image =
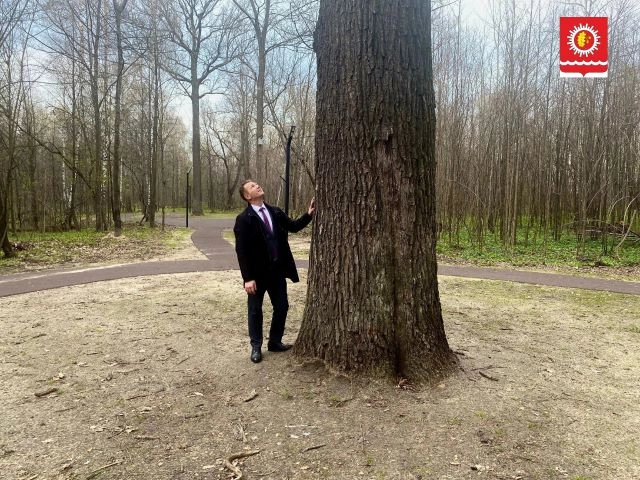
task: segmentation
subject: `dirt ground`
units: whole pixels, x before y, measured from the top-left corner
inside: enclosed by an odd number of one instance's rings
[[[459,356],[462,370],[436,385],[404,390],[391,382],[355,380],[326,372],[320,364],[301,364],[289,353],[265,353],[263,363],[251,364],[245,322],[245,298],[237,272],[210,272],[128,279],[0,298],[0,380],[3,391],[0,406],[0,479],[230,479],[233,473],[222,462],[232,454],[260,451],[237,462],[246,479],[640,479],[640,304],[638,297],[506,283],[441,277],[440,288],[449,343]],[[302,313],[306,278],[290,287],[291,309],[285,341],[294,341]]]

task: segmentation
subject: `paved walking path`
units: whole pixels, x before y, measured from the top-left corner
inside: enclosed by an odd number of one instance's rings
[[[234,250],[228,242],[222,238],[222,231],[233,227],[234,220],[224,220],[190,217],[190,227],[195,228],[192,237],[193,244],[208,258],[204,260],[184,260],[147,262],[91,268],[58,270],[6,275],[0,275],[0,297],[62,287],[117,279],[151,275],[228,270],[237,270],[238,266]],[[445,265],[438,265],[439,275],[508,281],[533,284],[614,292],[627,294],[640,295],[640,282],[624,281],[548,273],[477,267]],[[184,225],[184,218],[167,217],[167,224]],[[308,268],[308,261],[298,261],[298,267]]]

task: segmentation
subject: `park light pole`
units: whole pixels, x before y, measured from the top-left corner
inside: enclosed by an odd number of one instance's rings
[[[290,168],[291,146],[292,141],[294,132],[296,127],[295,125],[291,125],[290,131],[287,140],[285,154],[285,190],[284,194],[285,198],[285,214],[289,214],[289,203],[290,181]]]
[[[188,170],[186,176],[186,228],[190,227],[189,226],[189,217],[190,197],[190,193],[189,176],[191,172],[192,168],[192,165]]]

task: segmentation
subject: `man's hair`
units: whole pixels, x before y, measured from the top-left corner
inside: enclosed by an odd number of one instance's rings
[[[239,189],[239,193],[244,202],[248,202],[244,195],[245,193],[245,185],[254,181],[250,179],[246,179],[248,180],[243,181],[240,186]]]

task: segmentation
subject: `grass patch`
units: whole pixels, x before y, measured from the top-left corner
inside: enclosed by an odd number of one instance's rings
[[[585,250],[579,258],[576,253],[577,247],[575,236],[566,235],[558,241],[549,240],[546,246],[529,240],[510,248],[505,247],[495,235],[488,234],[486,242],[481,248],[467,236],[461,235],[459,241],[450,240],[447,235],[442,235],[437,244],[438,261],[444,263],[466,263],[474,265],[490,267],[507,267],[559,271],[570,274],[589,275],[637,281],[637,275],[640,268],[640,244],[630,242],[621,250],[618,257],[601,254],[601,242],[597,240],[587,242]],[[308,259],[311,240],[311,229],[306,229],[301,232],[288,236],[294,259]],[[236,245],[232,229],[223,231],[223,237],[232,245]]]
[[[181,247],[191,235],[191,230],[177,227],[153,228],[132,223],[123,225],[122,235],[116,238],[112,232],[98,232],[90,229],[78,231],[58,232],[21,232],[9,238],[16,247],[12,258],[0,258],[0,273],[10,273],[18,271],[39,269],[62,265],[101,263],[116,263],[149,259],[164,255]]]
[[[437,252],[441,257],[487,266],[510,265],[518,267],[552,266],[575,267],[595,266],[600,267],[623,267],[640,265],[640,243],[632,241],[627,241],[615,255],[610,247],[608,254],[603,254],[602,241],[598,239],[585,241],[584,249],[579,250],[575,235],[565,233],[558,241],[548,236],[545,244],[540,236],[536,239],[530,237],[526,238],[521,231],[514,246],[505,246],[498,235],[490,233],[486,234],[482,245],[472,239],[464,229],[458,236],[442,233],[438,239]]]

